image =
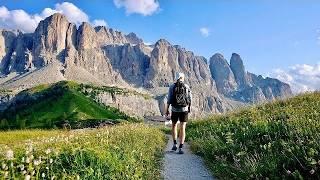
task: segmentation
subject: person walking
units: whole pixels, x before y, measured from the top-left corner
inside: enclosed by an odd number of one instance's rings
[[[172,129],[173,145],[172,150],[175,151],[177,150],[177,122],[180,121],[180,127],[179,132],[180,142],[178,154],[184,154],[183,150],[182,150],[185,139],[186,134],[185,132],[186,124],[188,120],[188,114],[190,113],[192,96],[191,91],[188,85],[184,84],[185,76],[183,73],[176,73],[175,83],[173,84],[169,87],[167,104],[166,109],[166,116],[169,117],[170,115],[169,108],[171,104],[171,113]]]

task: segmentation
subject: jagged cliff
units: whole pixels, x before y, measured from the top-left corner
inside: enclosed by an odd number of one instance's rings
[[[157,97],[161,111],[165,98],[167,87],[173,82],[175,72],[183,72],[186,76],[186,83],[190,85],[193,92],[193,116],[225,112],[241,105],[290,96],[291,92],[289,85],[278,80],[255,75],[246,71],[241,58],[238,54],[233,54],[229,64],[221,54],[215,54],[210,59],[210,65],[204,57],[198,56],[177,45],[173,45],[164,39],[160,39],[153,46],[147,45],[134,33],[125,34],[103,26],[93,27],[88,23],[84,22],[77,28],[75,24],[68,22],[65,16],[57,13],[40,22],[34,33],[26,34],[19,32],[0,30],[0,73],[3,80],[0,84],[2,89],[11,89],[20,90],[44,83],[51,83],[63,80],[73,80],[78,82],[91,83],[102,85],[112,85],[146,91]]]

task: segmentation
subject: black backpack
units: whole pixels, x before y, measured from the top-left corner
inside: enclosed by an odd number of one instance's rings
[[[173,101],[172,105],[175,107],[185,107],[189,105],[190,104],[190,100],[188,95],[187,93],[187,89],[183,82],[179,81],[178,80],[175,84],[173,92]]]

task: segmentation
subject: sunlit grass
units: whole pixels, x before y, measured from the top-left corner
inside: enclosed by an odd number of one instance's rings
[[[33,130],[23,130],[5,131],[0,131],[0,145],[9,144],[16,144],[20,143],[29,139],[43,138],[52,136],[56,136],[56,135],[65,133],[68,131],[54,130],[45,130],[35,129]]]
[[[307,178],[320,179],[320,119],[320,93],[310,93],[298,96],[285,101],[278,101],[262,105],[221,116],[214,116],[205,120],[188,124],[187,133],[192,145],[192,148],[195,152],[204,157],[207,163],[215,175],[220,179],[278,179]]]
[[[31,177],[41,179],[44,177],[47,179],[141,179],[160,179],[160,162],[162,155],[162,150],[165,144],[165,139],[164,135],[159,129],[146,126],[142,124],[124,124],[116,126],[100,129],[71,131],[67,133],[55,134],[58,131],[48,131],[51,136],[13,143],[11,141],[0,148],[0,177],[8,177],[22,179]],[[20,134],[16,131],[11,134],[2,132],[1,137],[10,136],[14,134],[21,137],[16,139],[22,140],[26,137]],[[33,131],[34,135],[40,132]],[[23,130],[21,134],[25,133]]]

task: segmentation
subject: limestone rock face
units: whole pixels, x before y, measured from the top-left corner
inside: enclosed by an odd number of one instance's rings
[[[200,84],[204,85],[204,87],[208,87],[213,90],[215,90],[215,85],[211,77],[210,73],[209,68],[204,57],[199,56],[195,56],[191,51],[187,51],[179,46],[175,46],[171,45],[167,40],[161,39],[156,43],[154,48],[151,53],[150,62],[149,68],[146,76],[145,85],[147,87],[168,87],[174,80],[175,76],[175,72],[183,72],[186,77],[185,82],[192,86],[196,86]]]
[[[235,91],[237,88],[237,83],[236,83],[234,75],[227,61],[222,55],[217,53],[210,58],[210,71],[212,75],[212,78],[215,80],[217,88],[219,93],[226,94],[226,95],[233,91]]]
[[[40,22],[34,33],[33,38],[33,56],[35,57],[33,61],[36,67],[41,67],[56,60],[63,61],[64,59],[64,53],[66,45],[67,33],[66,33],[70,26],[76,26],[73,24],[69,23],[66,17],[61,14],[57,13],[51,16],[50,16],[44,20],[40,21]]]
[[[248,78],[247,73],[243,64],[243,62],[239,54],[233,53],[230,62],[230,67],[234,75],[236,81],[239,87],[245,87],[250,86],[250,84]]]
[[[147,69],[149,68],[150,58],[149,54],[145,52],[145,48],[148,48],[143,44],[134,45],[130,44],[126,44],[124,45],[108,45],[103,48],[107,57],[111,60],[111,63],[114,70],[120,73],[123,79],[128,83],[136,87],[140,87],[143,86],[145,75],[146,77]]]
[[[0,74],[4,74],[8,73],[9,67],[9,62],[14,49],[16,37],[16,35],[14,32],[5,30],[0,30]]]

